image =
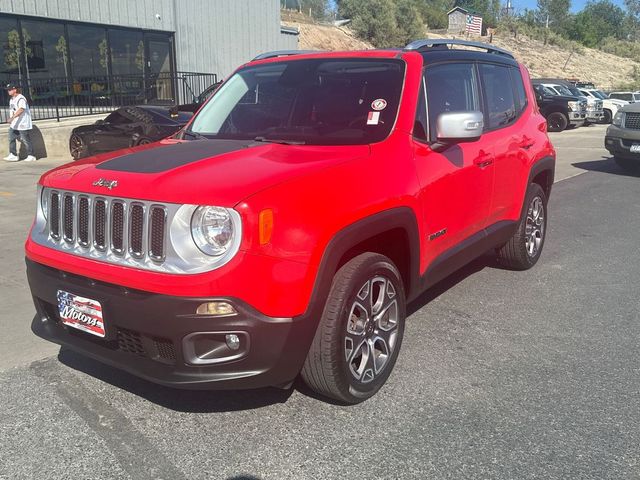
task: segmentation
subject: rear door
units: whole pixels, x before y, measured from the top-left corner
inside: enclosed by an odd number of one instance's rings
[[[439,115],[446,112],[463,111],[478,111],[482,109],[477,69],[472,62],[438,64],[426,67],[424,71],[420,103],[414,131],[413,148],[417,172],[421,186],[420,201],[423,207],[424,219],[427,235],[424,261],[428,264],[441,253],[459,244],[484,228],[490,207],[494,171],[493,162],[493,148],[484,137],[476,141],[457,143],[437,152],[431,148],[437,138],[436,123]]]
[[[535,150],[535,143],[539,141],[537,127],[532,121],[532,116],[523,115],[529,105],[520,70],[511,66],[500,64],[481,63],[478,65],[482,87],[485,115],[485,134],[483,138],[494,145],[495,165],[495,180],[491,205],[488,218],[488,225],[513,217],[516,205],[522,205],[522,189],[526,184],[525,176],[529,165],[529,152]]]

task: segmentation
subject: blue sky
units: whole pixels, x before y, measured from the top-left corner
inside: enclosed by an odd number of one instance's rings
[[[537,0],[512,0],[512,3],[516,11],[522,11],[526,9],[535,9],[537,4]],[[571,9],[573,12],[577,12],[581,10],[586,4],[588,0],[571,0]],[[612,0],[612,2],[624,9],[624,0]]]
[[[526,9],[535,9],[537,4],[537,0],[512,0],[512,3],[517,12],[523,11]],[[586,4],[588,0],[571,0],[572,5],[571,9],[573,12],[577,12],[581,10]],[[624,8],[624,0],[611,0],[616,4],[623,8]],[[335,5],[334,0],[329,0],[330,5]],[[505,3],[506,3],[506,0],[501,0]]]

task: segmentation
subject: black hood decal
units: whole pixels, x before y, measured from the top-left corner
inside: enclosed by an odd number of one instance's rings
[[[251,147],[261,145],[250,140],[196,140],[175,144],[162,146],[120,156],[96,165],[96,169],[138,173],[159,173],[207,158]]]

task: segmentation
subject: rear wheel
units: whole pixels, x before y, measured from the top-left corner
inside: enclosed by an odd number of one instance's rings
[[[145,145],[149,144],[153,142],[154,141],[146,137],[140,137],[136,142],[136,146],[141,145]]]
[[[88,154],[88,146],[82,137],[76,134],[72,134],[69,141],[69,146],[71,155],[75,161],[76,160],[86,157]]]
[[[373,253],[366,253],[354,258],[339,269],[334,278],[325,308],[301,374],[306,384],[318,393],[348,404],[359,403],[371,397],[383,386],[393,369],[402,342],[406,312],[406,302],[403,285],[397,268],[387,257]]]
[[[552,112],[547,118],[548,131],[553,132],[558,132],[562,131],[566,129],[569,123],[568,117],[564,114],[560,112]]]
[[[525,200],[525,204],[518,226],[517,230],[513,236],[507,243],[497,250],[498,261],[506,267],[517,270],[525,270],[534,266],[540,257],[546,236],[547,212],[547,200],[543,189],[537,183],[532,183],[529,187]]]

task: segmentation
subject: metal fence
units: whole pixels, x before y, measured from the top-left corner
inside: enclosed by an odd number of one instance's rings
[[[194,103],[200,94],[217,81],[217,74],[187,72],[177,72],[176,74],[101,76],[87,77],[79,79],[60,78],[23,80],[11,82],[22,88],[22,92],[28,99],[33,120],[53,119],[94,114],[112,111],[122,106],[146,104],[159,105],[173,105]],[[0,123],[6,123],[9,116],[8,104],[9,100],[6,91],[2,90],[0,94]]]

